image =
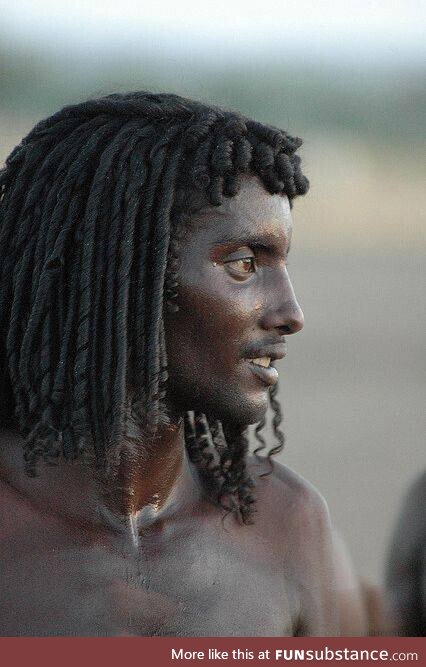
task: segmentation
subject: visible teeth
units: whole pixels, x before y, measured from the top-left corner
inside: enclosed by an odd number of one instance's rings
[[[263,367],[269,367],[271,359],[268,357],[265,357],[261,358],[256,358],[251,360],[252,363]]]

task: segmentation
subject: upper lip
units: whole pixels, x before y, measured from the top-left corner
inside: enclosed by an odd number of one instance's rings
[[[266,345],[262,347],[250,347],[246,350],[246,354],[243,356],[247,359],[253,359],[262,358],[266,357],[271,359],[271,361],[284,358],[287,351],[287,347],[285,343],[284,344],[274,345]]]

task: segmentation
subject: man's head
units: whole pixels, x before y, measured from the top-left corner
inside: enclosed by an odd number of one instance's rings
[[[279,376],[271,363],[285,355],[285,336],[299,331],[303,325],[303,316],[295,298],[286,267],[292,229],[289,201],[286,195],[268,193],[257,177],[248,175],[243,178],[240,191],[217,207],[206,207],[194,214],[181,242],[178,303],[179,310],[165,317],[166,346],[168,358],[168,403],[179,414],[192,410],[205,413],[209,419],[242,426],[259,422],[266,412],[270,387],[276,385]]]
[[[263,371],[249,360],[282,355],[282,335],[298,330],[303,322],[284,266],[290,231],[289,201],[308,189],[295,152],[301,140],[238,115],[172,95],[141,93],[111,96],[68,107],[38,124],[9,157],[1,175],[0,246],[2,285],[0,297],[1,401],[26,440],[25,456],[32,467],[41,456],[76,456],[82,444],[91,443],[99,461],[125,430],[128,413],[138,414],[147,432],[152,435],[165,416],[186,412],[188,450],[194,459],[202,460],[212,479],[222,478],[220,495],[240,493],[245,481],[242,459],[246,446],[242,426],[261,420],[266,409],[267,383],[273,380],[273,371]],[[221,439],[218,465],[210,465],[211,458],[199,454],[201,412],[223,423],[226,439]],[[216,424],[212,440],[220,443]],[[195,423],[187,414],[195,409]]]

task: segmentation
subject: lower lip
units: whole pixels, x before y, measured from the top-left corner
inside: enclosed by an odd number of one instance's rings
[[[266,385],[271,386],[277,383],[279,375],[277,369],[271,366],[267,367],[263,367],[249,362],[250,367],[253,373],[265,383]]]

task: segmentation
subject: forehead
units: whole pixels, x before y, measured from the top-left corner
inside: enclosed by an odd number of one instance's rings
[[[225,198],[219,207],[205,207],[192,216],[191,233],[192,238],[194,233],[198,229],[206,241],[215,242],[230,240],[244,242],[257,237],[270,240],[271,244],[279,246],[286,246],[290,242],[292,227],[292,223],[289,200],[286,195],[272,194],[267,192],[262,184],[256,176],[246,176],[237,195],[231,198]]]

